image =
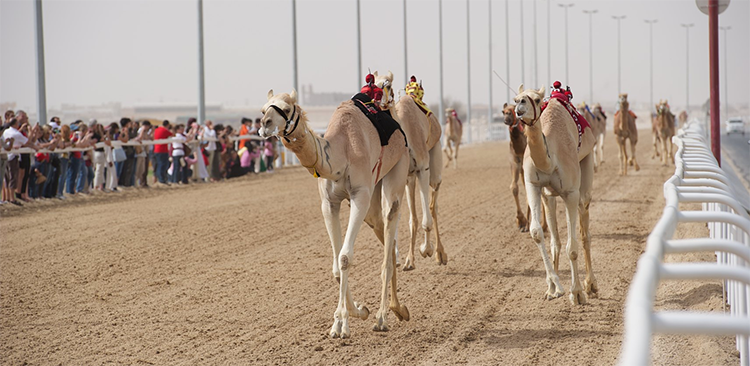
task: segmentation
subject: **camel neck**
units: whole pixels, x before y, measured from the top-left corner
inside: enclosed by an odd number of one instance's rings
[[[541,117],[537,122],[532,125],[525,126],[524,131],[527,141],[527,148],[537,170],[544,172],[551,172],[551,158],[549,154],[547,142],[542,130]]]
[[[296,129],[289,135],[282,139],[283,145],[295,154],[299,160],[301,165],[306,168],[313,176],[318,177],[329,178],[332,172],[332,168],[328,153],[330,146],[329,142],[323,138],[316,136],[307,124],[307,116],[300,110],[303,114]]]

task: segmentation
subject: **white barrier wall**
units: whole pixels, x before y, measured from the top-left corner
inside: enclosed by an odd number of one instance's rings
[[[735,335],[737,348],[740,352],[740,365],[750,365],[748,336],[750,336],[749,298],[750,270],[747,265],[750,261],[750,208],[742,206],[735,198],[740,187],[734,187],[716,162],[700,122],[691,120],[673,139],[678,148],[675,157],[675,174],[664,183],[665,210],[647,240],[646,250],[639,260],[636,273],[630,286],[625,309],[625,334],[620,361],[620,365],[647,365],[651,363],[650,351],[653,333],[674,334]],[[730,312],[714,313],[687,311],[654,311],[655,294],[660,282],[667,280],[722,280]],[[701,252],[712,251],[716,253],[717,263],[664,263],[665,254],[676,253]],[[708,238],[673,239],[677,224],[688,222],[707,223],[710,233]],[[680,203],[702,202],[703,211],[680,211]]]

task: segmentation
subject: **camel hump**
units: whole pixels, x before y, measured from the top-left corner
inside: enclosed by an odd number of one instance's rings
[[[430,149],[440,140],[442,133],[442,129],[439,122],[437,118],[433,113],[428,117],[429,125],[429,135],[427,140],[427,144]]]

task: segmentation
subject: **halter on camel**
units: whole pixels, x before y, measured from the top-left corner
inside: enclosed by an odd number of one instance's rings
[[[289,144],[290,140],[289,137],[296,129],[299,124],[299,121],[301,114],[296,112],[297,107],[295,103],[290,119],[288,118],[285,112],[280,108],[273,104],[269,104],[286,122],[283,132],[282,136]],[[301,164],[306,168],[312,170],[312,175],[316,178],[320,177],[320,175],[315,167],[319,160],[320,154],[317,140],[314,137],[314,135],[308,128],[307,131],[313,137],[313,141],[316,151],[316,160],[312,165],[308,166]],[[292,122],[295,113],[298,115],[291,130],[289,130],[289,127]]]

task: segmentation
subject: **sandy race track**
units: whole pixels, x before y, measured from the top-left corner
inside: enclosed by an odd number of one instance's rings
[[[515,208],[509,189],[508,142],[463,147],[458,170],[446,170],[440,196],[440,227],[450,264],[438,267],[431,258],[418,257],[415,271],[398,273],[400,299],[412,313],[410,322],[400,322],[390,313],[390,333],[371,332],[374,320],[351,319],[352,339],[329,339],[339,289],[331,273],[331,250],[322,218],[315,180],[302,168],[283,169],[271,175],[243,178],[222,183],[134,191],[27,205],[23,208],[0,206],[0,363],[10,365],[161,364],[364,365],[430,364],[509,365],[610,365],[616,361],[622,340],[624,299],[647,236],[663,209],[662,184],[673,170],[654,161],[643,130],[639,156],[642,169],[623,178],[617,175],[616,147],[611,134],[607,136],[606,163],[595,177],[591,217],[593,263],[601,294],[584,306],[572,306],[565,297],[551,301],[540,300],[546,288],[542,260],[529,235],[514,229]],[[733,337],[656,337],[654,350],[655,364],[738,364]],[[358,239],[350,281],[354,298],[376,312],[379,303],[381,247],[372,231],[365,226]],[[709,282],[662,285],[657,303],[664,308],[721,309],[721,284]],[[407,217],[403,209],[399,231],[402,261],[408,239]],[[706,230],[701,225],[680,227],[679,235],[693,236]],[[562,260],[560,275],[565,288],[570,286],[569,264]],[[565,237],[564,212],[559,204],[560,232]],[[713,261],[713,254],[688,259]]]

